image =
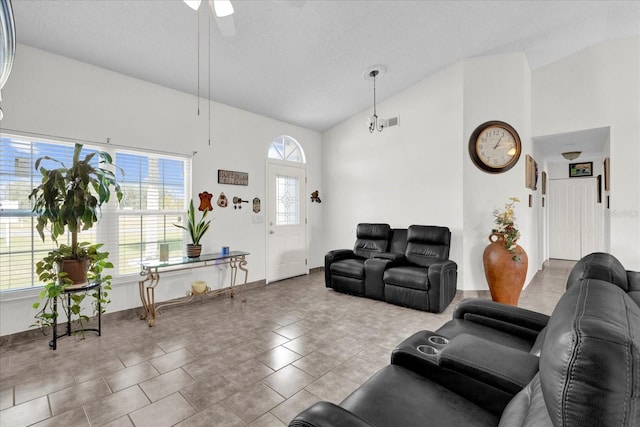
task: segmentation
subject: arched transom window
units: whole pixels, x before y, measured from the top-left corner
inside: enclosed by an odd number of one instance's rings
[[[282,160],[301,163],[305,163],[306,162],[303,150],[299,143],[296,140],[289,136],[283,135],[274,139],[271,144],[268,151],[268,157],[272,159]]]

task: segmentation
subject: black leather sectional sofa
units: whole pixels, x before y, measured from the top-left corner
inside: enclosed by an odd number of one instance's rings
[[[409,427],[416,426],[499,426],[503,427],[592,426],[640,427],[640,273],[625,270],[612,255],[596,252],[584,258],[573,269],[568,280],[567,289],[550,316],[489,301],[471,301],[460,304],[452,320],[435,332],[422,331],[408,338],[393,351],[390,365],[383,368],[338,405],[328,402],[318,402],[298,415],[289,425],[294,427],[347,426]]]
[[[354,249],[341,249],[328,252],[325,256],[325,282],[326,286],[340,292],[381,300],[394,304],[431,312],[441,312],[449,305],[456,293],[457,271],[457,264],[449,258],[451,233],[448,227],[413,225],[406,229],[393,229],[387,224],[362,223],[357,226]]]

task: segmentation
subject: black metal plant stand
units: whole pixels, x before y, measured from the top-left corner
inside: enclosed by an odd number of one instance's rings
[[[53,337],[48,346],[53,350],[57,350],[57,340],[66,336],[71,336],[72,333],[71,326],[71,294],[79,292],[85,292],[97,288],[98,294],[98,301],[97,305],[98,317],[98,328],[85,328],[76,330],[72,332],[84,332],[91,331],[97,332],[98,336],[101,336],[101,282],[95,282],[93,283],[88,283],[81,286],[64,289],[63,294],[66,295],[67,301],[66,313],[67,319],[66,333],[62,335],[57,335],[57,318],[53,325]],[[53,308],[54,313],[57,313],[57,297],[54,297]]]

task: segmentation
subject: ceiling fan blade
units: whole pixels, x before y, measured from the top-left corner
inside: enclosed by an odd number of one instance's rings
[[[221,33],[225,37],[232,37],[236,35],[235,22],[232,14],[224,17],[219,17],[214,15],[214,17]]]
[[[191,8],[196,11],[199,9],[201,2],[201,0],[183,0],[185,4],[186,4]]]
[[[220,18],[226,17],[234,13],[234,9],[230,1],[231,0],[210,0],[210,5],[216,16]]]

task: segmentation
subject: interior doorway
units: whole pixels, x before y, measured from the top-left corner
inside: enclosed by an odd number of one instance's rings
[[[598,200],[598,191],[596,178],[558,179],[549,181],[549,257],[557,259],[578,260],[590,253],[604,250],[604,226],[603,211]]]

